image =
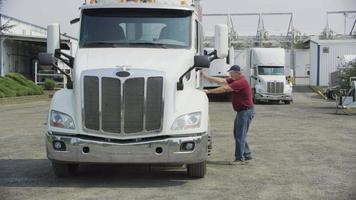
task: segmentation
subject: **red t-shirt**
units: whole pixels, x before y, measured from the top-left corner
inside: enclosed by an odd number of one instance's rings
[[[232,95],[232,104],[235,111],[238,111],[242,109],[245,109],[253,107],[252,89],[250,87],[245,77],[243,76],[241,76],[241,78],[237,80],[234,80],[231,78],[226,79],[226,80],[229,85],[233,90]]]

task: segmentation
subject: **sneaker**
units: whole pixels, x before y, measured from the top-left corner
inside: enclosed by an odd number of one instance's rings
[[[233,165],[242,165],[246,164],[245,160],[241,160],[237,159],[232,162],[230,163]]]
[[[252,160],[252,157],[250,156],[245,156],[244,159],[245,161]]]

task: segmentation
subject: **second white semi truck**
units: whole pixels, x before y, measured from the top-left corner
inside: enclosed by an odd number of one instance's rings
[[[281,101],[286,104],[290,104],[293,100],[292,93],[292,84],[289,80],[286,74],[285,50],[281,48],[252,48],[248,50],[247,62],[247,66],[244,73],[249,79],[251,87],[253,91],[253,97],[256,104],[262,101],[268,102],[271,101]]]

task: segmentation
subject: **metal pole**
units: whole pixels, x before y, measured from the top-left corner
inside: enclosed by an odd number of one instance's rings
[[[326,39],[330,38],[329,37],[329,13],[327,13],[326,18],[326,29],[325,27],[326,35]]]
[[[37,86],[38,82],[38,76],[37,78],[38,70],[38,61],[35,61],[35,83]]]
[[[346,30],[347,18],[347,14],[345,11],[344,16],[344,35],[346,35]]]
[[[293,25],[294,27],[293,22],[293,13],[290,18],[290,19],[287,32],[287,37],[288,35],[291,31],[291,30],[294,31],[294,29]]]
[[[350,36],[352,36],[354,28],[355,28],[356,22],[356,18],[353,24],[352,28],[350,32]]]
[[[3,54],[4,50],[4,40],[0,34],[0,76],[5,76],[4,71],[4,63],[3,65],[4,59],[2,58],[4,58]]]

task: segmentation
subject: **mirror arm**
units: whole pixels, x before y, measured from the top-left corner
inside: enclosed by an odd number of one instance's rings
[[[206,52],[208,51],[204,50],[204,55],[208,56],[210,61],[210,62],[214,60],[218,59],[217,52],[217,50],[211,51],[213,52],[208,53]]]
[[[193,66],[189,68],[184,74],[180,76],[179,81],[178,83],[177,81],[177,90],[180,91],[184,89],[183,80],[183,78],[195,68],[195,66]]]
[[[214,51],[208,54],[210,62],[211,61],[218,59],[217,52],[217,50],[214,50]]]
[[[61,49],[56,49],[55,51],[55,55],[54,57],[62,61],[63,62],[72,69],[73,69],[74,63],[74,57],[71,56],[65,53],[61,52]],[[66,59],[62,58],[63,55]]]
[[[59,71],[65,76],[66,76],[67,80],[67,84],[66,85],[67,89],[73,89],[73,83],[71,78],[66,72],[59,68],[55,62],[53,62],[52,65],[55,69]]]
[[[79,22],[80,20],[80,18],[76,18],[72,20],[71,19],[70,24],[74,24]]]

